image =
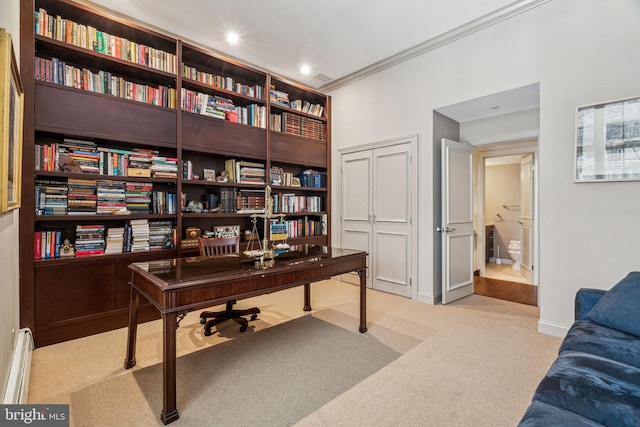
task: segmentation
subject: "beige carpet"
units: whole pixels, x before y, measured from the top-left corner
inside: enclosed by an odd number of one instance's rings
[[[381,369],[374,367],[339,390],[337,395],[301,419],[267,414],[274,396],[255,391],[252,396],[239,400],[230,411],[242,413],[249,404],[262,405],[265,421],[253,425],[343,426],[514,426],[528,405],[536,386],[556,356],[560,339],[536,333],[538,308],[475,295],[452,304],[432,306],[381,292],[368,291],[368,337],[383,349],[388,358],[380,361]],[[29,403],[70,403],[72,425],[132,425],[127,413],[132,411],[142,416],[134,425],[161,425],[157,411],[161,404],[156,384],[161,384],[156,365],[161,361],[161,323],[157,321],[140,325],[138,332],[137,366],[132,370],[124,370],[123,363],[126,344],[126,329],[119,330],[38,349],[33,354]],[[234,322],[226,322],[218,334],[205,338],[195,312],[182,322],[177,335],[179,356],[203,349],[202,356],[217,349],[207,347],[251,342],[267,329],[309,314],[302,311],[302,287],[239,302],[239,306],[259,306],[263,312],[246,333],[241,334]],[[312,285],[312,317],[352,333],[358,328],[358,288],[333,280]],[[171,425],[189,425],[189,401],[206,398],[185,396],[178,387],[178,407],[182,417]],[[81,397],[87,393],[98,394],[101,409],[110,413],[107,418],[88,420],[83,418],[93,410],[93,406]],[[310,396],[322,393],[311,382],[303,392]],[[209,372],[194,372],[200,383],[209,382]],[[238,359],[236,363],[251,364],[251,354],[247,351],[246,360]],[[278,366],[278,360],[272,360],[274,369],[286,370],[287,366]],[[241,379],[250,387],[255,377]],[[343,356],[345,365],[354,363],[353,359]]]

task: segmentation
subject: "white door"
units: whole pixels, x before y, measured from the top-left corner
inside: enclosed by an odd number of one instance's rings
[[[457,142],[442,138],[442,226],[437,229],[442,235],[442,303],[446,304],[469,295],[473,294],[473,259],[474,253],[473,246],[474,242],[473,221],[474,217],[473,206],[473,147]]]
[[[341,160],[342,186],[341,190],[342,200],[342,237],[342,247],[346,248],[366,251],[369,255],[367,262],[371,259],[373,250],[372,227],[372,202],[371,198],[372,176],[372,151],[367,151],[343,154]],[[359,278],[354,272],[343,276],[343,280],[359,285]],[[367,272],[367,286],[371,287],[370,278],[370,272],[368,267]]]
[[[408,297],[411,297],[411,262],[412,232],[411,143],[406,143],[373,150],[373,191],[372,195],[373,207],[373,231],[372,286],[375,289]]]
[[[342,246],[346,248],[364,250],[368,251],[367,285],[375,289],[409,297],[411,296],[411,281],[413,241],[412,223],[413,193],[412,144],[408,142],[341,155],[342,180]],[[358,284],[357,278],[346,274],[342,280]]]
[[[521,187],[520,191],[521,197],[521,216],[519,222],[520,227],[521,255],[521,274],[529,280],[532,281],[532,272],[533,264],[532,260],[533,248],[533,236],[532,232],[533,228],[533,169],[532,165],[533,155],[529,154],[521,160],[521,175],[520,179]]]

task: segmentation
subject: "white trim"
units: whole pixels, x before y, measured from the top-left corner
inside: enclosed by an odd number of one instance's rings
[[[552,0],[520,0],[491,13],[485,15],[459,27],[424,42],[348,75],[344,77],[337,79],[325,85],[320,86],[318,90],[324,92],[330,92],[391,67],[438,48],[479,31],[499,23],[504,20],[508,19],[551,1]]]
[[[565,337],[569,329],[569,327],[551,322],[539,320],[538,325],[538,332],[548,335],[555,336],[561,338]]]
[[[3,400],[3,404],[24,404],[27,402],[30,374],[32,353],[34,348],[32,333],[28,328],[19,329],[16,340],[13,357],[5,392]]]
[[[511,132],[496,136],[492,136],[487,138],[470,139],[468,137],[465,142],[469,144],[474,146],[478,146],[494,144],[498,143],[519,141],[530,140],[538,138],[539,134],[539,128],[526,130]]]
[[[436,295],[431,294],[419,293],[417,296],[416,301],[432,305],[440,304],[442,301],[442,297],[441,293],[440,293]]]

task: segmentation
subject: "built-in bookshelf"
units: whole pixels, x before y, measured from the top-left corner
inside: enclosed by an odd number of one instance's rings
[[[253,214],[265,211],[265,185],[271,185],[275,211],[285,213],[289,244],[330,244],[330,97],[269,73],[220,56],[198,46],[156,32],[69,0],[21,0],[21,73],[25,89],[23,184],[20,232],[21,324],[33,330],[37,347],[126,326],[130,296],[128,265],[134,262],[198,255],[193,233],[207,235],[235,229],[244,237],[250,235]],[[157,311],[148,304],[142,304],[141,321],[159,317]]]

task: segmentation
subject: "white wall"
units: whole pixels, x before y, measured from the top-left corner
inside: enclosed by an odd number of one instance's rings
[[[14,330],[17,331],[19,327],[19,244],[19,210],[14,210],[8,213],[0,215],[0,257],[3,267],[0,276],[0,391],[4,392],[9,371],[14,345]],[[0,27],[5,28],[12,36],[16,58],[19,54],[19,0],[1,0],[0,5]]]
[[[440,285],[434,283],[434,238],[438,237],[433,226],[433,172],[435,161],[433,154],[433,109],[538,82],[540,86],[539,187],[539,239],[540,331],[561,335],[573,321],[573,301],[576,290],[582,287],[609,288],[629,271],[637,268],[637,243],[640,239],[640,227],[635,226],[640,214],[639,182],[588,184],[573,184],[573,171],[575,110],[577,106],[640,94],[640,82],[636,72],[640,67],[640,56],[634,55],[640,35],[640,3],[636,0],[555,0],[334,91],[332,103],[333,126],[332,141],[335,149],[416,133],[419,137],[419,249],[418,294],[436,296]],[[341,208],[337,199],[333,205],[335,218]],[[334,186],[338,171],[334,168]],[[334,243],[338,231],[334,228]]]

